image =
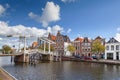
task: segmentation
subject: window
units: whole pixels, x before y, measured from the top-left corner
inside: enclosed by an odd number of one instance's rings
[[[114,50],[114,46],[112,44],[111,46],[111,50]]]
[[[87,46],[87,43],[85,43],[85,46]]]
[[[109,50],[109,46],[106,46],[106,50]]]
[[[79,46],[78,49],[79,51]]]
[[[85,50],[83,49],[82,49],[83,51]]]
[[[87,50],[90,51],[90,49]]]
[[[88,46],[90,46],[90,43],[88,43]]]
[[[119,50],[119,45],[116,45],[116,50]]]

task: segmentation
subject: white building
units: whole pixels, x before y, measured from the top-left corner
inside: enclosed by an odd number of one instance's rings
[[[65,42],[64,43],[64,56],[72,56],[71,52],[70,51],[69,52],[67,48],[70,44],[71,46],[71,43]]]
[[[106,46],[105,53],[105,59],[119,60],[120,60],[120,41],[119,43],[116,39],[112,38],[106,43],[105,44],[105,48]]]

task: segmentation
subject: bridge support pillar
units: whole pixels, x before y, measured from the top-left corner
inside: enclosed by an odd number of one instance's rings
[[[55,60],[53,59],[54,57],[51,53],[50,55],[49,58],[50,56],[50,61],[51,61]]]
[[[50,42],[49,45],[49,54],[51,52],[50,49]]]
[[[29,55],[27,54],[21,54],[23,55],[18,55],[14,57],[14,62],[23,62],[24,63],[29,62]]]
[[[46,50],[46,42],[44,40],[44,54]]]

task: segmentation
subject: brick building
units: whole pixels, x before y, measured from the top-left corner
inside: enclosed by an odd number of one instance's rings
[[[55,49],[58,54],[63,56],[64,52],[64,46],[65,42],[71,43],[70,42],[70,40],[68,36],[66,35],[62,35],[59,30],[56,36],[56,41],[55,39],[56,44]]]
[[[77,37],[73,42],[72,40],[72,43],[76,49],[74,53],[74,55],[85,56],[91,56],[91,45],[92,41],[86,37],[84,38]]]
[[[73,55],[77,55],[81,56],[82,52],[82,47],[81,49],[82,45],[81,45],[83,41],[83,38],[78,37],[73,41],[72,42],[73,46],[76,48],[75,53],[74,51]]]
[[[82,45],[81,49],[82,47],[82,55],[87,56],[91,56],[92,55],[91,50],[91,45],[92,41],[89,39],[87,38],[89,37],[85,37],[83,40]]]

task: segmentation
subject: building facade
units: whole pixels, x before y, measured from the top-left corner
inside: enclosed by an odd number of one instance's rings
[[[65,42],[64,43],[64,55],[62,56],[72,56],[72,53],[68,50],[68,46],[73,45],[71,43]]]
[[[105,44],[105,48],[106,46],[105,53],[105,59],[119,60],[120,60],[120,41],[119,43],[116,39],[112,38],[106,43]]]
[[[82,50],[82,56],[90,56],[88,57],[92,56],[91,47],[91,43],[92,43],[90,39],[87,38],[89,37],[85,37],[83,40],[82,45],[81,43],[82,47],[81,46]]]
[[[50,33],[48,35],[48,39],[49,39],[55,42],[56,40],[56,36]],[[51,45],[54,49],[55,51],[56,44],[51,44]]]
[[[57,32],[55,43],[56,41],[55,49],[57,53],[61,56],[65,55],[64,54],[64,43],[67,42],[65,43],[70,43],[70,40],[68,36],[66,35],[62,35],[59,30],[58,33]]]
[[[83,38],[77,37],[72,43],[76,49],[74,53],[74,55],[85,56],[91,56],[92,55],[91,48],[92,41],[89,39],[87,38],[89,37],[85,37]]]
[[[71,42],[75,48],[76,49],[74,53],[73,54],[73,55],[77,55],[81,56],[82,54],[82,45],[81,45],[83,41],[83,38],[78,37],[73,41]]]

